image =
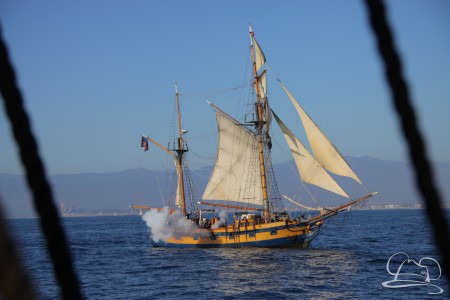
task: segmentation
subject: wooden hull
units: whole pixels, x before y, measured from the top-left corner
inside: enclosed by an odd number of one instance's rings
[[[152,241],[153,246],[158,247],[183,248],[210,248],[233,247],[307,247],[310,243],[320,231],[321,223],[310,225],[306,223],[280,221],[266,224],[239,223],[215,229],[199,229],[191,235],[176,236],[168,239],[167,241]]]

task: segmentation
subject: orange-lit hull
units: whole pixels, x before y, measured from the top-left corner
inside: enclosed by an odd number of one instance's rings
[[[264,224],[255,224],[251,222],[237,222],[235,224],[215,229],[207,229],[199,228],[190,235],[177,236],[170,238],[166,241],[152,241],[153,246],[158,247],[163,247],[186,248],[193,247],[208,248],[231,247],[307,247],[312,240],[318,233],[321,227],[321,223],[310,225],[303,223],[291,221],[281,221]]]

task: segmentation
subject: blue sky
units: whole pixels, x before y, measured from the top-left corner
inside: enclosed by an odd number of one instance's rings
[[[213,115],[205,100],[210,100],[233,114],[235,101],[241,95],[229,93],[217,95],[196,93],[240,86],[246,80],[245,73],[249,52],[248,24],[252,23],[257,38],[266,55],[269,66],[291,91],[309,114],[330,137],[344,155],[357,157],[366,155],[385,160],[408,161],[403,140],[391,102],[363,1],[262,1],[257,5],[251,1],[41,1],[7,1],[0,1],[0,20],[3,31],[39,144],[49,174],[117,171],[138,167],[156,167],[139,149],[140,133],[146,133],[167,146],[173,106],[175,82],[186,97],[181,96],[184,125],[189,131],[193,168],[209,163],[215,152],[211,133],[215,131]],[[450,109],[450,5],[448,1],[428,1],[400,0],[388,2],[389,16],[403,61],[413,100],[419,115],[420,125],[428,143],[430,158],[435,161],[450,162],[449,115]],[[4,112],[0,120],[0,173],[22,173],[8,124]],[[288,101],[277,84],[268,87],[272,107],[295,132],[302,130]],[[276,162],[289,159],[281,154],[274,158]]]

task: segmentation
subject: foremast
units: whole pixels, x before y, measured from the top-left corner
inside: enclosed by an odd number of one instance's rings
[[[183,159],[184,153],[188,151],[188,150],[184,148],[183,135],[186,131],[183,130],[181,126],[181,110],[179,102],[179,95],[177,85],[175,85],[176,92],[175,97],[177,110],[178,124],[178,144],[176,149],[174,150],[177,154],[177,165],[178,171],[177,169],[178,177],[178,189],[180,193],[180,202],[183,216],[187,215],[186,203],[185,198],[184,178],[183,171]]]
[[[178,178],[176,198],[176,203],[181,209],[183,216],[188,216],[187,212],[185,196],[184,176],[183,167],[184,154],[188,151],[187,146],[185,149],[184,143],[183,136],[187,131],[182,129],[181,122],[181,110],[179,100],[179,95],[177,86],[175,85],[176,92],[175,94],[175,98],[177,114],[177,120],[178,134],[177,141],[175,149],[169,149],[163,146],[159,143],[148,136],[141,135],[146,139],[153,144],[162,150],[167,153],[174,159]]]
[[[261,95],[260,92],[260,78],[258,75],[258,71],[260,66],[257,65],[257,57],[256,57],[258,49],[255,48],[256,42],[254,38],[254,33],[250,24],[249,28],[250,44],[252,59],[253,71],[254,87],[257,97],[257,101],[256,105],[257,109],[255,124],[255,127],[257,135],[257,141],[259,149],[259,160],[260,166],[261,184],[264,207],[264,216],[266,223],[270,215],[270,208],[268,196],[267,185],[266,170],[264,156],[263,128],[265,122],[263,116],[264,112],[263,112]],[[264,56],[261,51],[262,57],[258,58],[266,61],[265,60]]]

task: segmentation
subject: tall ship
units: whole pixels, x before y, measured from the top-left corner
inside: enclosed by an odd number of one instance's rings
[[[214,112],[217,124],[218,140],[216,159],[208,181],[201,197],[196,198],[196,193],[187,193],[193,185],[185,159],[189,150],[183,129],[178,89],[175,94],[177,125],[177,132],[173,149],[166,148],[149,136],[142,134],[141,145],[146,151],[151,143],[173,158],[177,177],[176,190],[174,194],[173,205],[162,208],[152,208],[145,206],[131,206],[140,209],[148,209],[144,217],[150,229],[150,240],[154,247],[308,247],[312,240],[317,236],[327,219],[334,217],[339,213],[360,205],[377,193],[369,193],[361,181],[332,142],[303,109],[282,82],[276,78],[287,96],[286,103],[295,109],[304,128],[311,152],[304,145],[293,133],[270,106],[267,91],[267,75],[272,72],[266,63],[266,58],[250,26],[249,31],[251,58],[251,84],[252,94],[251,119],[240,121],[211,102],[209,104]],[[305,183],[338,195],[343,199],[340,205],[308,207],[280,193],[271,159],[272,144],[271,129],[276,122],[291,153],[299,174],[299,185]],[[363,196],[355,199],[350,197],[347,193],[332,177],[329,173],[350,178],[364,189]],[[297,204],[303,210],[308,209],[312,211],[307,214],[301,214],[296,210],[287,209],[286,202]]]

